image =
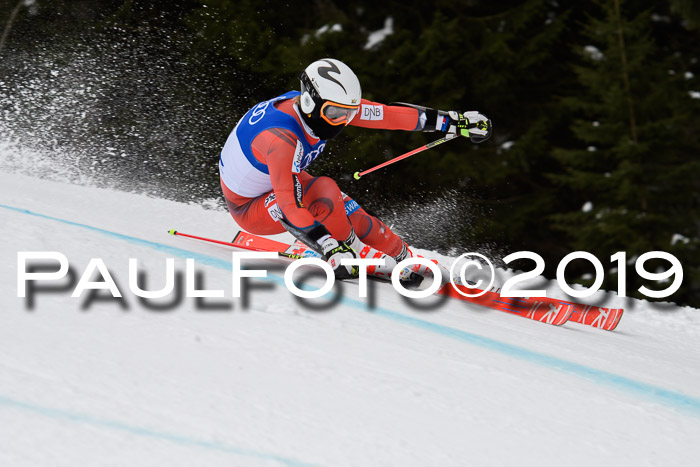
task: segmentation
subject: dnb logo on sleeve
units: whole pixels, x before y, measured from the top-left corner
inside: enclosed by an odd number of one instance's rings
[[[360,119],[363,120],[383,120],[383,107],[380,105],[369,105],[363,104]]]

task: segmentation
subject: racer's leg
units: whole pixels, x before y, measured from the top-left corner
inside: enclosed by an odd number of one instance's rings
[[[272,191],[255,198],[245,201],[230,191],[222,182],[222,188],[228,209],[231,215],[239,226],[248,232],[260,235],[269,235],[282,233],[286,230],[279,221],[282,216],[274,195]]]
[[[361,242],[393,257],[398,256],[404,253],[405,243],[382,222],[375,217],[370,215],[356,202],[340,190],[335,181],[327,177],[312,177],[303,171],[301,181],[304,188],[303,202],[315,218],[324,225],[335,238],[345,240],[350,238],[353,231]]]
[[[393,257],[401,257],[406,255],[406,243],[379,219],[369,214],[362,208],[349,196],[345,195],[345,203],[346,209],[349,215],[349,219],[359,240],[368,245]]]
[[[351,235],[352,227],[345,212],[345,206],[343,200],[343,195],[335,182],[327,177],[313,177],[304,171],[298,175],[304,191],[302,201],[312,215],[327,228],[334,237],[340,240],[345,240]],[[278,221],[283,217],[275,196],[272,191],[250,200],[242,199],[234,194],[222,183],[222,187],[229,212],[240,227],[249,232],[261,235],[270,235],[284,232],[286,228]]]
[[[345,240],[351,235],[352,227],[345,211],[345,207],[343,199],[343,194],[337,185],[335,181],[328,177],[313,177],[305,172],[301,172],[300,180],[304,189],[304,194],[302,199],[304,204],[314,217],[326,227],[333,237],[339,240]]]
[[[393,257],[406,256],[406,244],[382,222],[362,209],[359,204],[340,190],[335,181],[328,177],[314,177],[303,171],[299,177],[304,190],[302,201],[314,217],[325,226],[334,237],[340,240],[349,240],[353,231],[361,242]],[[231,201],[237,197],[221,183],[229,211],[240,227],[252,233],[263,235],[277,234],[286,231],[279,220],[283,216],[272,191],[239,205]]]

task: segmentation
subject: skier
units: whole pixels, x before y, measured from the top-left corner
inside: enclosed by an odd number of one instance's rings
[[[339,279],[357,277],[357,266],[340,265],[342,258],[369,257],[386,259],[385,268],[367,268],[370,274],[386,277],[397,263],[413,255],[407,244],[381,221],[368,213],[338,187],[330,177],[313,177],[305,170],[323,152],[327,141],[338,136],[346,125],[368,128],[415,131],[440,131],[463,134],[477,144],[489,138],[492,131],[491,121],[479,112],[447,112],[410,104],[399,103],[387,105],[362,99],[360,81],[345,63],[329,58],[313,62],[300,75],[301,91],[291,91],[256,105],[243,116],[229,136],[221,153],[219,164],[221,184],[229,212],[240,227],[254,234],[267,235],[282,233],[287,230],[308,246],[323,255]],[[416,280],[409,270],[403,270],[400,278]]]

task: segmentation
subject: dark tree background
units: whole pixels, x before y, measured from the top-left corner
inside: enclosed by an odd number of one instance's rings
[[[586,2],[539,0],[480,2],[475,0],[385,2],[220,0],[153,2],[142,0],[0,0],[0,137],[76,158],[72,163],[120,188],[145,191],[182,200],[219,198],[216,159],[228,133],[250,105],[298,87],[298,74],[310,61],[334,56],[350,65],[361,79],[364,97],[382,102],[409,102],[447,110],[479,110],[491,117],[495,128],[493,139],[479,146],[459,139],[355,182],[346,175],[378,163],[437,138],[432,134],[347,129],[312,168],[315,175],[328,174],[367,208],[384,217],[417,246],[451,252],[484,251],[497,255],[527,249],[543,255],[551,278],[561,257],[575,250],[592,251],[606,267],[606,288],[615,289],[618,279],[609,256],[625,250],[630,258],[659,249],[676,255],[684,266],[684,287],[670,299],[700,307],[700,62],[700,3],[692,0],[601,0]],[[588,266],[582,260],[569,266],[570,280],[590,284]],[[632,265],[628,267],[628,293],[632,296],[641,284]],[[378,30],[388,31],[380,42],[369,41]],[[646,269],[669,267],[663,261]]]

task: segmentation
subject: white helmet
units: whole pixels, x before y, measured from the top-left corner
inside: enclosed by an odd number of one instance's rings
[[[361,87],[358,78],[348,66],[337,60],[328,58],[316,61],[309,65],[300,75],[301,89],[300,107],[303,114],[315,123],[312,127],[318,134],[315,127],[322,126],[341,127],[334,131],[325,131],[326,134],[337,133],[354,118],[359,109],[361,98]]]

